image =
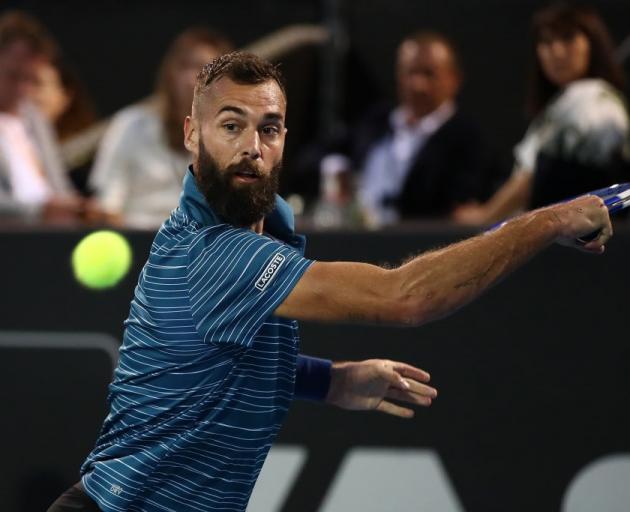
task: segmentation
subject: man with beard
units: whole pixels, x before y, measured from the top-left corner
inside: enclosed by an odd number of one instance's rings
[[[275,193],[284,144],[286,96],[276,67],[250,54],[232,53],[216,59],[199,72],[191,116],[185,120],[185,146],[194,154],[194,163],[186,177],[180,204],[157,235],[135,292],[114,381],[110,389],[110,410],[97,444],[82,468],[82,480],[51,506],[51,511],[78,510],[132,510],[221,510],[244,511],[264,460],[294,396],[323,400],[348,409],[374,409],[408,418],[413,412],[391,402],[389,398],[427,406],[436,395],[424,371],[400,363],[374,360],[357,363],[333,363],[297,355],[297,319],[329,321],[360,320],[416,325],[447,314],[469,301],[520,264],[555,241],[569,242],[597,230],[596,239],[579,247],[600,254],[612,231],[605,207],[597,197],[584,197],[568,203],[532,212],[510,222],[495,232],[421,256],[391,271],[363,263],[329,263],[309,261],[302,256],[304,239],[294,233],[290,209]]]

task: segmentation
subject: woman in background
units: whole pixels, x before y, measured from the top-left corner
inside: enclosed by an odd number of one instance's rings
[[[191,28],[179,35],[171,45],[162,62],[157,82],[156,93],[152,100],[127,107],[114,116],[98,151],[90,179],[90,186],[94,190],[96,201],[110,223],[121,226],[143,229],[157,229],[178,204],[182,180],[191,159],[183,144],[183,120],[190,112],[196,75],[203,65],[218,56],[231,50],[233,46],[227,39],[204,28]]]
[[[623,167],[628,142],[629,120],[623,96],[623,74],[620,65],[614,60],[612,41],[601,18],[592,9],[559,3],[537,11],[533,20],[535,66],[530,93],[529,109],[533,119],[524,137],[514,150],[515,164],[511,178],[484,204],[470,204],[459,207],[453,214],[454,220],[463,224],[480,225],[492,223],[525,209],[560,200],[596,188],[606,186],[618,177],[618,170]]]
[[[31,99],[48,120],[55,131],[60,145],[61,154],[75,187],[84,195],[88,195],[87,180],[96,144],[104,132],[105,123],[97,123],[97,115],[92,101],[83,83],[74,69],[63,57],[58,55],[51,60],[39,60],[34,71],[34,82],[31,93]],[[77,143],[72,140],[80,135],[81,148],[76,148]],[[69,145],[72,151],[67,151]]]

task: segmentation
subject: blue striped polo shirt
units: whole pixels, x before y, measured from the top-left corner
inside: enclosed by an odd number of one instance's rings
[[[279,196],[274,211],[265,219],[265,236],[224,223],[209,208],[190,171],[186,174],[180,205],[158,231],[134,293],[119,360],[108,398],[110,409],[94,449],[80,469],[85,490],[104,511],[244,511],[261,467],[284,419],[293,396],[298,339],[297,322],[273,316],[274,311],[288,295],[311,262],[303,257],[304,238],[294,234],[292,213]]]

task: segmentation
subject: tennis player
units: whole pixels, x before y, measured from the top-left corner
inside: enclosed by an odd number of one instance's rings
[[[436,394],[423,371],[400,363],[377,360],[343,364],[299,356],[296,319],[316,321],[366,321],[416,326],[447,314],[464,305],[541,250],[557,241],[599,254],[613,232],[602,200],[591,196],[525,214],[490,233],[418,257],[400,267],[388,270],[363,263],[311,261],[303,257],[304,239],[294,233],[292,215],[286,204],[276,195],[285,139],[286,94],[277,68],[250,54],[232,53],[213,60],[198,74],[191,114],[185,121],[185,144],[195,157],[186,177],[179,206],[158,232],[136,289],[109,398],[110,409],[96,446],[81,468],[82,480],[54,503],[49,510],[158,511],[244,511],[261,468],[294,396],[323,400],[351,409],[376,409],[403,416],[411,415],[410,409],[389,402],[391,398],[427,406]],[[598,231],[597,238],[583,245],[575,242],[580,236]]]

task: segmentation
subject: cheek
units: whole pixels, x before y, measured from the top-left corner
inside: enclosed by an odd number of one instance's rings
[[[549,80],[556,72],[556,66],[554,62],[553,56],[552,56],[550,51],[544,50],[538,53],[540,65],[544,73]]]
[[[581,73],[586,73],[588,70],[590,62],[590,49],[587,45],[578,49],[578,56],[575,58],[578,62],[578,68]]]
[[[232,163],[233,158],[236,151],[234,145],[227,141],[225,141],[216,136],[213,136],[211,132],[204,131],[203,138],[203,148],[206,154],[210,155],[221,168]]]
[[[269,144],[269,149],[272,154],[277,156],[282,157],[285,141],[285,136],[283,135],[279,137],[276,140]]]
[[[434,91],[434,95],[440,99],[443,99],[454,95],[456,87],[455,80],[450,77],[443,77],[433,83],[432,90]]]
[[[217,164],[222,168],[226,167],[234,162],[234,151],[228,146],[220,144],[215,144],[211,146],[205,145],[206,152],[210,154]]]
[[[267,169],[270,169],[279,163],[282,159],[283,153],[284,141],[279,140],[274,142],[267,142],[263,144],[262,149],[263,166]]]
[[[539,45],[537,48],[536,52],[538,60],[541,66],[546,69],[549,65],[550,56],[550,52],[546,46]]]

